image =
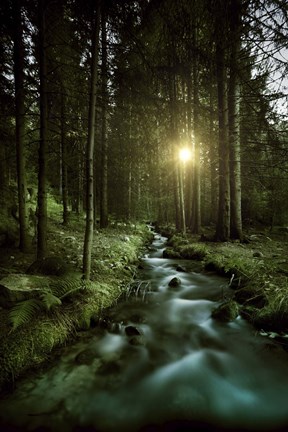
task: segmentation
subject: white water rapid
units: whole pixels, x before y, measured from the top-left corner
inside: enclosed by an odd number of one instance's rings
[[[18,431],[98,431],[102,432],[167,431],[243,431],[258,431],[287,430],[288,420],[288,354],[269,339],[261,337],[240,317],[229,323],[220,323],[211,318],[211,312],[229,291],[226,280],[217,276],[192,272],[193,262],[161,258],[166,239],[156,234],[152,252],[142,260],[140,275],[147,290],[144,302],[142,292],[111,309],[109,313],[110,325],[103,329],[96,328],[72,346],[65,348],[62,355],[50,368],[18,383],[14,392],[0,400],[0,430]],[[179,278],[177,286],[171,287],[168,283],[175,277]]]

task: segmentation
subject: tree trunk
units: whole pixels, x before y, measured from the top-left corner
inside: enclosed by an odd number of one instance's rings
[[[187,215],[186,219],[190,229],[193,221],[192,211],[193,213],[193,181],[194,175],[193,171],[194,161],[193,157],[194,155],[194,147],[192,135],[192,81],[190,65],[192,62],[190,54],[190,49],[189,51],[189,70],[187,74],[187,111],[186,115],[187,119],[187,129],[188,147],[191,151],[192,159],[188,166],[187,173],[187,178],[186,185],[187,183],[186,203]]]
[[[178,128],[176,102],[177,93],[176,90],[176,77],[174,72],[172,72],[172,76],[169,77],[169,92],[170,122],[170,135],[172,147],[172,154],[176,160],[176,169],[173,167],[172,169],[174,174],[173,177],[174,200],[175,210],[175,222],[176,230],[183,230],[183,214],[181,206],[181,189],[179,171],[179,165],[180,161],[177,153],[179,140],[178,135]],[[170,60],[171,64],[171,68],[173,68],[173,56]],[[174,53],[175,49],[172,41],[172,53]]]
[[[15,91],[15,113],[16,129],[15,133],[16,137],[17,174],[18,186],[19,226],[19,234],[20,239],[19,243],[19,247],[22,252],[27,252],[30,245],[29,233],[28,229],[29,225],[29,218],[27,206],[27,193],[26,174],[25,145],[24,141],[25,133],[25,109],[24,100],[25,96],[24,91],[24,57],[23,34],[23,27],[21,15],[21,0],[16,0],[13,2],[14,28],[14,69]]]
[[[39,0],[38,6],[39,8],[39,62],[40,96],[40,137],[38,158],[39,162],[38,183],[38,193],[37,214],[38,218],[37,231],[37,258],[41,258],[45,257],[47,250],[47,192],[46,188],[47,152],[47,134],[48,130],[47,125],[48,110],[47,99],[47,76],[46,53],[46,27],[45,22],[46,4],[46,0]]]
[[[198,60],[196,55],[194,53],[192,75],[193,73],[193,118],[194,140],[193,180],[192,207],[192,220],[190,226],[192,232],[197,234],[200,232],[201,224],[201,204],[200,163],[200,146],[199,113],[199,101],[198,78]],[[195,28],[194,35],[194,46],[196,51],[197,36]]]
[[[95,129],[96,106],[97,94],[98,59],[99,39],[99,26],[100,18],[99,20],[100,11],[99,2],[98,0],[92,42],[92,57],[91,80],[89,105],[88,124],[88,134],[86,154],[86,224],[83,257],[83,275],[85,280],[89,280],[91,271],[91,259],[93,240],[93,230],[94,216],[93,212],[94,202],[94,178],[93,173],[94,151]]]
[[[185,210],[184,191],[184,168],[185,170],[184,161],[182,164],[181,161],[178,165],[179,181],[179,194],[180,206],[181,226],[182,232],[185,236],[186,234],[186,223]]]
[[[196,19],[194,22],[193,37],[193,41],[194,53],[192,61],[192,68],[193,90],[193,119],[194,141],[193,145],[194,149],[193,168],[193,190],[192,197],[193,195],[192,206],[192,220],[190,224],[190,227],[193,233],[197,234],[200,232],[201,224],[201,199],[200,166],[200,140],[199,117],[199,92],[198,67],[197,42],[198,37],[197,32],[198,32]]]
[[[62,193],[63,215],[63,225],[68,225],[68,191],[67,187],[68,185],[67,162],[67,149],[66,142],[65,119],[65,95],[63,94],[64,88],[62,85],[61,102],[61,161],[62,167],[61,171],[62,175]]]
[[[223,44],[223,40],[219,33],[216,43],[216,57],[217,77],[218,99],[219,132],[219,196],[218,219],[216,233],[216,239],[220,241],[227,241],[230,236],[230,201],[229,156],[228,129],[228,117],[227,94],[227,79],[225,61],[225,52]]]
[[[103,4],[102,9],[102,123],[101,156],[101,170],[102,168],[101,177],[100,204],[100,227],[105,229],[108,225],[108,149],[106,117],[107,105],[107,41],[106,20],[105,7]]]
[[[213,92],[213,81],[212,64],[211,69],[210,94],[210,100],[209,107],[210,105],[209,122],[209,136],[210,158],[210,215],[209,219],[211,223],[216,223],[217,219],[218,189],[217,154],[217,150],[215,141],[214,136],[214,115]]]
[[[230,188],[231,210],[231,237],[234,239],[242,239],[241,193],[241,164],[240,141],[240,87],[238,71],[239,56],[241,45],[241,17],[240,12],[241,4],[241,0],[234,0],[230,10],[231,39],[232,41],[231,47],[230,62],[229,96],[229,134],[230,156]]]

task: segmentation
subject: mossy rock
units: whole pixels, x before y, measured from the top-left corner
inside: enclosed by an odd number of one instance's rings
[[[180,253],[175,250],[172,248],[166,248],[163,252],[163,258],[174,258],[179,259],[181,258]]]
[[[24,274],[10,274],[1,280],[0,287],[0,306],[4,308],[10,308],[14,304],[28,299],[35,298],[39,298],[41,293],[48,283],[48,279],[41,276],[30,275]]]
[[[189,244],[182,247],[181,246],[180,254],[182,258],[200,261],[204,259],[205,258],[207,254],[207,250],[203,247],[199,247],[195,245],[191,244]]]
[[[73,271],[72,267],[65,262],[61,257],[51,256],[52,257],[47,257],[39,259],[32,263],[30,267],[27,270],[26,274],[41,275],[46,275],[63,276],[68,274]]]
[[[236,302],[232,300],[230,300],[222,304],[212,311],[212,318],[222,322],[227,322],[232,321],[236,319],[239,313],[239,311],[238,306]]]
[[[205,270],[209,272],[214,272],[218,274],[223,276],[227,276],[227,272],[225,270],[224,265],[212,260],[208,260],[210,261],[205,262],[204,267]]]

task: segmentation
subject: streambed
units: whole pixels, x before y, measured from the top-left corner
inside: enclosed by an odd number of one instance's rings
[[[257,335],[251,326],[240,317],[230,323],[220,323],[211,318],[211,312],[229,293],[227,280],[214,275],[195,273],[192,261],[163,259],[162,255],[166,239],[156,234],[151,251],[142,261],[141,282],[136,290],[137,295],[131,296],[110,310],[106,321],[85,335],[72,346],[65,348],[57,361],[50,369],[18,382],[15,391],[0,400],[0,430],[85,431],[91,430],[105,432],[128,431],[253,430],[284,430],[288,422],[288,355],[271,340]],[[168,284],[176,277],[174,287]]]

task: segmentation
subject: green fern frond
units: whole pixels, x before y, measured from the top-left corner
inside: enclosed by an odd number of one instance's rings
[[[51,284],[50,283],[50,288],[53,295],[54,295],[60,299],[66,296],[68,296],[68,293],[76,291],[78,291],[81,284],[81,281],[77,278],[61,278]]]
[[[79,277],[75,278],[62,278],[57,280],[50,284],[50,289],[52,294],[62,300],[63,299],[75,295],[81,291],[91,290],[95,290],[95,286],[94,282],[81,280]]]
[[[41,298],[42,301],[46,309],[49,311],[53,308],[62,304],[61,299],[53,294],[51,291],[46,291],[42,293]]]
[[[18,327],[23,325],[27,323],[33,319],[37,312],[39,312],[42,308],[42,304],[40,300],[33,298],[35,299],[30,299],[19,302],[10,310],[9,316],[9,320],[12,325],[12,331],[16,330]]]

